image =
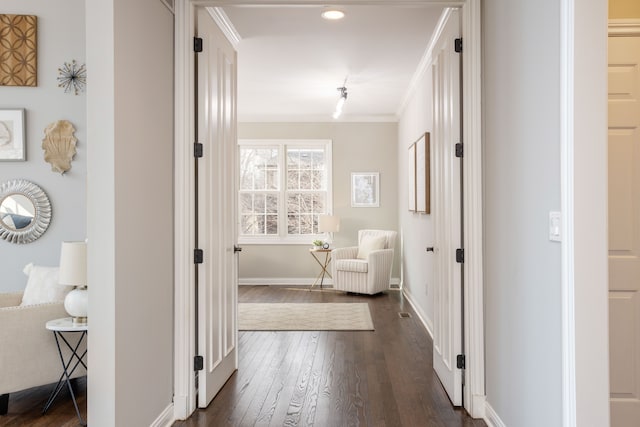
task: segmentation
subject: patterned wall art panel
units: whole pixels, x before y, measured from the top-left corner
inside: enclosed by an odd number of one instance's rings
[[[37,86],[37,17],[30,15],[18,15],[0,14],[0,86]]]

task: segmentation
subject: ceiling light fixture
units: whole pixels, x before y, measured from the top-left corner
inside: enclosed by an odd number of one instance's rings
[[[345,13],[339,10],[329,9],[331,10],[326,10],[321,13],[321,17],[327,20],[338,20],[344,18],[345,14]]]
[[[339,118],[342,113],[342,110],[345,102],[347,98],[347,88],[343,86],[336,89],[340,91],[340,97],[337,103],[335,111],[333,114],[333,118],[335,119]]]

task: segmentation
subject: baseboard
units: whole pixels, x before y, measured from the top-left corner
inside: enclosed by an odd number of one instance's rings
[[[241,286],[254,285],[286,285],[293,286],[297,285],[310,286],[317,280],[314,278],[239,278],[237,283]],[[397,288],[400,283],[400,278],[392,278],[390,284],[390,288]],[[323,286],[325,285],[332,286],[333,284],[332,279],[328,278],[324,280]]]
[[[477,419],[484,419],[486,415],[486,395],[481,395],[473,394],[471,397],[471,403],[470,407],[471,409],[470,414],[472,418]]]
[[[173,403],[169,404],[163,411],[150,425],[150,427],[171,427],[176,420],[174,416],[174,407]]]
[[[409,292],[406,288],[401,288],[404,296],[410,304],[413,309],[430,336],[433,340],[433,333],[432,331],[433,327],[423,315]]]
[[[484,421],[487,423],[488,427],[506,427],[506,425],[500,418],[488,402],[485,402],[485,414]]]
[[[188,418],[190,414],[188,410],[188,397],[185,395],[174,395],[173,402],[173,416],[175,420],[184,420]]]
[[[296,286],[294,285],[311,286],[316,279],[314,278],[278,278],[275,277],[271,278],[239,278],[238,283],[240,285],[283,285]],[[332,285],[332,279],[328,278],[324,280],[323,285]]]

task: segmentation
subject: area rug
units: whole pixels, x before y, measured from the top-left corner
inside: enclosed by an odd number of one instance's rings
[[[248,331],[260,331],[264,330],[273,331],[316,330],[374,330],[373,323],[367,303],[238,303],[238,314],[239,330]]]

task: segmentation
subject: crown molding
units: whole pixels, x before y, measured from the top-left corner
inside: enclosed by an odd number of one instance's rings
[[[175,15],[175,1],[173,0],[161,0],[162,3],[169,9],[171,13]]]
[[[434,30],[418,66],[413,75],[398,109],[396,115],[400,117],[406,108],[420,81],[425,72],[429,69],[433,61],[432,55],[435,44],[439,38],[451,14],[452,8],[447,8],[442,13]]]
[[[429,5],[452,7],[457,7],[461,6],[466,2],[463,0],[212,0],[207,2],[216,6],[267,7],[309,7],[342,6],[349,6],[354,5],[359,6],[363,5],[370,6],[422,6]]]
[[[394,115],[381,115],[343,116],[338,119],[334,119],[328,114],[326,115],[243,115],[238,117],[238,123],[289,123],[293,122],[298,123],[332,123],[337,124],[342,123],[365,122],[390,122],[394,123],[398,122],[398,117]]]
[[[221,7],[207,7],[206,9],[209,14],[219,27],[229,41],[232,45],[235,50],[236,50],[242,38],[238,31],[237,31],[229,18]]]

